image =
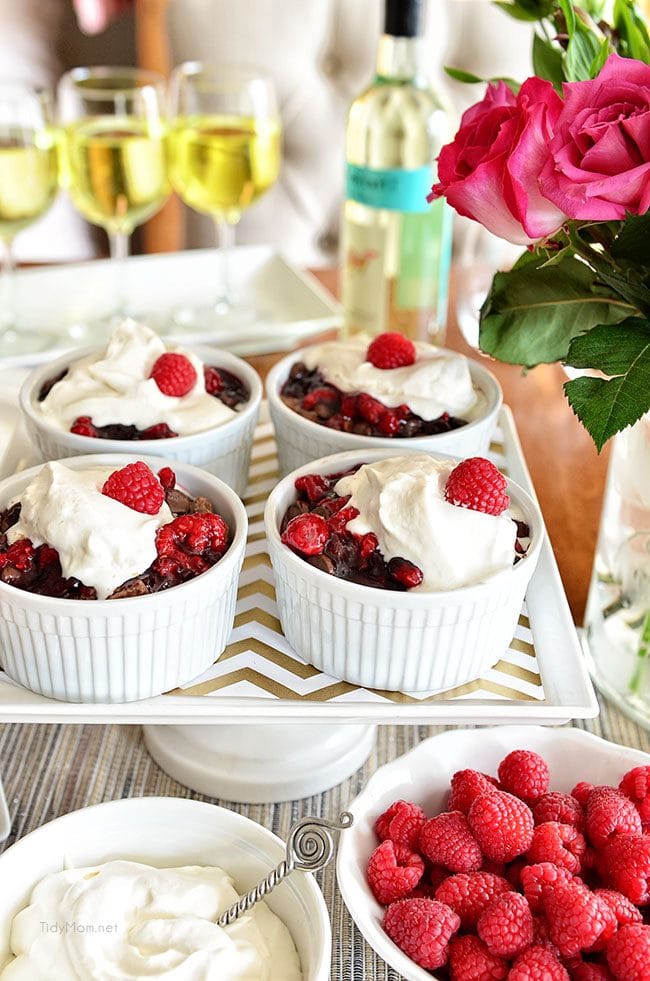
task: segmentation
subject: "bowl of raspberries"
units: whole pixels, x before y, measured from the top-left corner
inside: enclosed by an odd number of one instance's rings
[[[340,844],[337,867],[339,886],[352,917],[370,945],[408,981],[436,978],[459,981],[646,981],[650,976],[650,773],[650,755],[613,744],[581,730],[532,727],[501,727],[492,729],[448,731],[424,741],[407,755],[380,768],[350,807],[356,823]]]

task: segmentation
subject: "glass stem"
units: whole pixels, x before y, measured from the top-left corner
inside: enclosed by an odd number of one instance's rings
[[[113,270],[113,279],[115,303],[114,315],[120,318],[127,317],[125,278],[126,269],[125,263],[129,253],[129,237],[127,233],[109,231],[108,236],[111,262]]]
[[[0,277],[2,286],[1,295],[0,322],[0,333],[4,334],[14,326],[15,316],[15,298],[14,294],[15,280],[15,263],[13,253],[13,239],[2,239],[0,263]]]
[[[235,228],[223,215],[219,215],[214,218],[218,251],[216,309],[218,313],[226,313],[233,305],[233,301],[230,284],[229,269],[229,253],[234,244]]]

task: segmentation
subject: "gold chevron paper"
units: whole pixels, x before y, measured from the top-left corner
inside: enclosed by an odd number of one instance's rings
[[[256,430],[247,494],[244,500],[249,519],[248,543],[240,583],[233,631],[227,648],[219,659],[200,679],[181,691],[181,694],[260,699],[289,699],[307,703],[327,701],[337,702],[419,704],[466,698],[543,701],[544,693],[526,609],[522,609],[515,635],[505,656],[482,678],[456,688],[431,695],[363,689],[324,674],[298,657],[282,634],[275,599],[273,574],[264,536],[263,513],[268,494],[279,478],[273,429],[269,422],[263,422]],[[491,459],[506,473],[504,444],[498,429],[490,450]]]

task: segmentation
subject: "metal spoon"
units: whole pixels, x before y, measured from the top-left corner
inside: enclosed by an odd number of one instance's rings
[[[290,830],[286,846],[286,857],[265,879],[235,903],[218,918],[217,925],[224,927],[234,922],[239,916],[248,911],[295,869],[300,869],[313,872],[324,868],[330,861],[335,851],[338,834],[352,825],[354,816],[348,812],[342,812],[338,822],[331,822],[320,818],[308,816],[295,823]]]

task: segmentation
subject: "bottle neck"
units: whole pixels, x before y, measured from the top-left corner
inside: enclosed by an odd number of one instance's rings
[[[381,81],[411,81],[421,74],[421,37],[399,37],[388,34],[384,34],[380,37],[378,46],[376,68],[377,79]]]

